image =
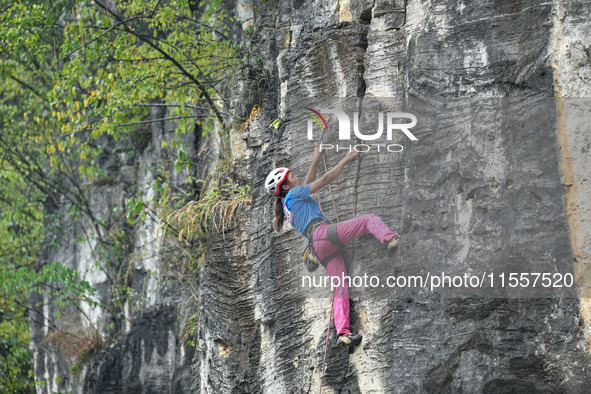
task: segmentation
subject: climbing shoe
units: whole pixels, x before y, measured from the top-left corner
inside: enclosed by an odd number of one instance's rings
[[[398,245],[399,236],[397,233],[388,243],[388,250],[394,250]]]
[[[362,339],[362,336],[358,334],[349,333],[345,333],[338,336],[337,345],[342,347],[346,345],[351,346],[358,346]]]

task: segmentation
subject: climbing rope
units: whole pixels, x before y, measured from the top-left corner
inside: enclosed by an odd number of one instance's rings
[[[320,383],[319,394],[323,393],[322,392],[323,380],[326,370],[326,362],[330,332],[334,307],[334,289],[332,293],[331,304],[331,309],[329,315],[329,320],[325,345],[324,357],[322,366],[321,370]],[[338,223],[340,222],[332,190],[331,184],[329,183],[329,189],[337,222]],[[318,203],[320,210],[324,217],[328,219],[332,223],[333,223],[328,217],[322,210],[320,199],[320,194],[318,189],[317,195]],[[328,172],[326,162],[325,156],[323,152],[321,152],[323,160],[325,172],[326,173]],[[323,140],[324,134],[324,129],[321,135],[320,141],[321,145]]]
[[[341,222],[340,221],[338,215],[337,208],[336,210],[336,205],[332,191],[332,188],[330,182],[328,185],[332,201],[336,219],[337,223]],[[326,217],[328,221],[329,220],[332,225],[333,223],[331,219],[326,215],[322,209],[321,203],[320,200],[320,192],[318,189],[317,193],[318,203],[320,210],[324,217]],[[325,174],[327,171],[327,167],[325,157],[323,152],[322,154],[325,170]]]
[[[332,201],[336,219],[338,224],[340,222],[332,190],[332,187],[330,183],[328,185],[330,194]],[[317,193],[317,198],[319,207],[321,212],[325,218],[330,221],[331,224],[333,224],[332,220],[326,215],[322,209],[321,201],[320,196],[320,190],[318,190]],[[324,166],[325,172],[326,173],[328,172],[327,167],[325,156],[323,152],[321,151]],[[323,130],[319,141],[322,145],[325,132],[324,128]]]
[[[322,369],[321,373],[320,382],[319,394],[323,393],[322,392],[323,379],[325,374],[326,368],[326,362],[328,347],[330,333],[330,329],[332,321],[333,310],[334,306],[334,291],[333,291],[331,303],[331,310],[329,316],[329,321],[326,340],[325,347],[324,358],[322,366]]]

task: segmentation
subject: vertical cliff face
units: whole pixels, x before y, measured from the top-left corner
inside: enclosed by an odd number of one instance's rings
[[[214,242],[201,282],[199,344],[194,362],[194,392],[311,392],[318,390],[331,295],[327,288],[324,298],[307,297],[296,289],[304,270],[299,258],[305,242],[293,228],[280,235],[271,232],[272,202],[261,187],[269,170],[284,165],[303,177],[311,160],[312,147],[295,121],[298,101],[304,97],[350,97],[360,109],[374,97],[388,97],[393,106],[412,112],[415,98],[424,104],[423,128],[418,127],[416,145],[401,138],[405,153],[395,155],[363,154],[333,185],[340,220],[375,212],[404,237],[398,252],[393,258],[367,238],[348,248],[351,274],[376,271],[387,262],[408,275],[436,267],[464,272],[472,268],[518,269],[527,272],[542,267],[574,273],[581,294],[585,297],[586,269],[589,253],[588,203],[583,200],[588,187],[587,136],[579,119],[588,119],[589,106],[574,96],[588,96],[589,43],[587,36],[591,6],[588,2],[518,2],[350,1],[321,2],[281,1],[261,3],[254,15],[255,37],[267,87],[261,100],[264,111],[245,127],[241,167],[253,180],[253,201],[249,221]],[[426,295],[408,298],[370,297],[352,290],[352,329],[365,335],[362,344],[352,352],[335,346],[334,328],[331,332],[324,385],[335,392],[410,392],[585,391],[590,382],[586,373],[589,357],[584,333],[589,310],[585,298],[539,299],[476,298],[452,299]],[[326,213],[334,219],[329,195],[320,196]],[[343,156],[333,151],[326,154],[329,168]],[[276,118],[283,122],[276,134],[267,126]],[[559,96],[572,96],[568,107]],[[496,103],[482,98],[504,97]]]
[[[125,236],[120,242],[126,246],[115,253],[111,247],[105,248],[99,243],[98,230],[89,219],[73,220],[65,204],[47,208],[57,221],[48,222],[47,228],[55,248],[46,248],[43,258],[45,263],[60,262],[75,270],[96,289],[96,307],[81,301],[79,310],[72,307],[68,310],[51,304],[51,299],[35,294],[30,302],[36,312],[31,315],[31,340],[34,350],[36,375],[47,384],[38,388],[42,392],[69,390],[76,392],[184,392],[190,389],[193,348],[184,346],[179,336],[182,325],[193,309],[186,305],[190,295],[167,277],[167,265],[171,258],[171,251],[157,235],[158,216],[149,214],[144,222],[132,227],[127,225],[124,217],[126,198],[141,198],[151,210],[155,210],[154,196],[159,192],[152,187],[159,174],[166,174],[172,188],[188,188],[186,170],[177,173],[174,166],[175,154],[169,149],[162,149],[163,142],[177,139],[173,123],[157,122],[135,134],[128,140],[113,141],[109,136],[99,141],[105,151],[99,162],[107,174],[100,183],[87,184],[89,210],[113,232],[119,228]],[[195,146],[205,142],[196,142],[194,133],[187,133],[183,142],[189,157],[195,157]],[[165,106],[153,111],[152,119],[162,119],[170,116]],[[123,298],[117,284],[129,285],[129,293]]]
[[[559,115],[559,122],[557,130],[561,153],[561,173],[565,191],[565,202],[569,226],[571,243],[579,282],[584,289],[588,289],[591,282],[588,268],[591,261],[591,241],[590,235],[591,212],[586,196],[591,192],[588,174],[591,162],[588,150],[591,145],[591,136],[586,131],[591,92],[591,40],[588,35],[580,33],[589,25],[585,18],[589,13],[589,6],[582,2],[567,3],[555,2],[553,15],[554,33],[551,40],[552,66],[554,70],[554,88],[557,99],[557,111]],[[588,292],[585,292],[581,301],[581,314],[587,323],[591,320],[591,306]],[[586,338],[591,338],[591,324],[586,324],[585,329]],[[591,347],[587,343],[586,350]]]
[[[589,98],[591,91],[591,2],[558,0],[543,3],[527,0],[509,2],[409,0],[273,0],[251,4],[230,3],[252,56],[238,76],[228,106],[246,120],[255,104],[263,110],[231,134],[234,163],[230,176],[252,187],[252,205],[223,233],[210,236],[199,284],[199,330],[195,348],[184,346],[177,335],[194,302],[165,275],[168,250],[156,236],[157,222],[152,219],[129,233],[129,259],[113,261],[127,277],[136,294],[118,309],[105,307],[113,296],[112,279],[91,264],[98,245],[75,242],[88,231],[88,223],[74,223],[64,210],[55,210],[62,232],[54,232],[62,246],[46,250],[45,261],[60,261],[80,271],[98,290],[100,307],[71,312],[107,331],[106,322],[120,322],[112,330],[116,339],[108,348],[86,355],[75,374],[69,372],[77,354],[59,338],[47,338],[53,310],[44,299],[34,298],[31,305],[44,305],[31,319],[36,374],[49,382],[45,390],[71,389],[75,392],[251,392],[256,393],[311,392],[318,391],[331,301],[329,288],[312,297],[301,289],[303,238],[289,226],[282,235],[272,232],[273,204],[262,185],[270,169],[285,165],[304,178],[314,145],[305,137],[300,108],[303,98],[345,98],[349,110],[371,115],[384,108],[417,114],[416,143],[399,132],[392,141],[404,147],[401,153],[366,152],[347,168],[333,185],[335,204],[341,221],[366,213],[377,213],[392,229],[403,234],[399,250],[391,255],[369,236],[347,246],[349,273],[424,274],[428,271],[481,272],[495,268],[501,272],[547,270],[574,273],[579,298],[506,298],[504,293],[476,292],[477,297],[451,298],[428,292],[391,296],[351,290],[351,328],[365,337],[353,352],[336,346],[334,327],[330,334],[324,386],[332,393],[549,391],[586,392],[591,385],[588,375],[591,308],[588,299],[591,208],[589,204]],[[125,198],[138,194],[147,202],[154,195],[152,166],[171,175],[171,187],[186,187],[186,174],[174,171],[170,154],[160,146],[174,132],[174,124],[157,124],[134,140],[136,154],[127,157],[114,141],[104,140],[107,151],[102,164],[112,177],[110,182],[91,186],[91,203],[98,219],[114,225]],[[60,329],[90,336],[79,323],[57,320]],[[330,194],[324,192],[319,196],[326,215],[335,220]],[[190,158],[194,155],[199,133],[185,134]],[[327,151],[327,167],[335,166],[345,152]],[[338,144],[337,135],[328,133],[326,143]],[[167,118],[166,113],[153,113],[154,119]],[[269,126],[278,119],[279,129]]]

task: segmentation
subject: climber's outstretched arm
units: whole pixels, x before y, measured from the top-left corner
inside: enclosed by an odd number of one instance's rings
[[[310,185],[310,194],[315,192],[334,181],[338,176],[347,163],[353,160],[359,153],[353,150],[346,155],[335,167],[330,170],[319,179],[314,181]]]
[[[315,148],[313,159],[309,170],[306,176],[304,181],[304,185],[306,185],[311,183],[315,181],[317,172],[317,166],[322,154],[321,153],[319,148],[320,144],[316,141]]]

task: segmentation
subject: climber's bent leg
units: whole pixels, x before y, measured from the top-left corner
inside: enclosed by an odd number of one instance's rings
[[[337,234],[340,241],[344,244],[366,234],[370,233],[374,235],[374,237],[384,244],[386,244],[398,234],[391,231],[385,223],[375,214],[365,214],[353,219],[348,220],[337,224]]]

